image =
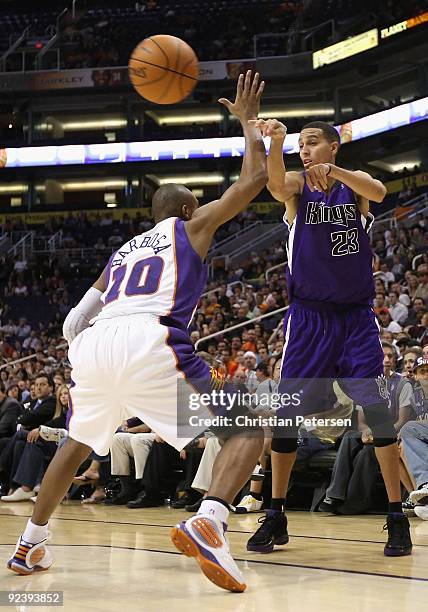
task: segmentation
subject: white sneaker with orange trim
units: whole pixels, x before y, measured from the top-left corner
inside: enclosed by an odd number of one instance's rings
[[[35,544],[32,544],[25,541],[20,537],[13,555],[11,559],[7,563],[7,567],[18,574],[25,575],[40,571],[45,571],[49,569],[53,562],[53,556],[47,548],[45,544],[48,538],[46,538],[40,542]]]
[[[227,541],[225,537],[226,526],[212,515],[198,514],[178,524],[171,530],[171,539],[178,550],[187,556],[196,558],[202,571],[208,579],[221,588],[235,592],[243,592],[246,587],[241,573],[230,553]]]

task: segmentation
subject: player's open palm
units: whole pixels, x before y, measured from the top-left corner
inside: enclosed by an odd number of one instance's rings
[[[260,129],[263,137],[271,137],[272,140],[284,141],[287,133],[287,128],[283,123],[276,119],[270,119],[266,120],[262,119],[258,119],[256,120],[251,120],[248,122]]]
[[[235,101],[233,102],[225,98],[220,98],[218,101],[226,107],[230,113],[234,115],[243,122],[247,122],[248,120],[257,118],[260,108],[260,99],[265,85],[264,81],[259,82],[260,77],[258,72],[253,75],[252,70],[248,70],[245,76],[240,73],[238,80]]]

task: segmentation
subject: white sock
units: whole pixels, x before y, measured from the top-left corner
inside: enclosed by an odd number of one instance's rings
[[[23,540],[31,544],[35,544],[40,542],[46,538],[48,534],[48,524],[40,526],[35,524],[29,519],[25,530],[22,536]]]
[[[204,499],[201,504],[198,514],[212,515],[220,521],[225,524],[227,524],[229,514],[229,510],[222,503],[212,500],[208,499]]]

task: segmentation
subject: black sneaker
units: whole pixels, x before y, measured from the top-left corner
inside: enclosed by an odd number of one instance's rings
[[[385,556],[403,556],[410,555],[412,550],[412,543],[410,533],[410,527],[408,518],[404,514],[392,513],[387,516],[387,522],[384,526],[383,529],[388,531],[388,540],[385,546],[384,551]]]
[[[185,509],[186,511],[194,513],[198,511],[200,507],[203,500],[203,497],[201,497],[201,498],[192,504],[189,505],[188,503],[185,507]]]
[[[288,543],[289,539],[287,528],[287,518],[284,513],[269,509],[266,513],[265,517],[261,517],[257,520],[261,525],[252,537],[248,541],[246,546],[247,550],[262,553],[269,553],[273,551],[275,545],[283,545]]]
[[[176,509],[182,509],[186,507],[187,506],[194,504],[195,502],[200,500],[201,496],[194,495],[190,492],[186,492],[183,496],[178,499],[173,501],[171,504],[171,508]]]
[[[325,499],[319,504],[318,509],[319,511],[328,513],[339,514],[338,507],[339,505],[343,503],[341,500],[332,499],[328,503]]]

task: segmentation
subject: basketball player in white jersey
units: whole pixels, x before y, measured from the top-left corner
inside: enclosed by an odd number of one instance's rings
[[[264,82],[259,83],[259,75],[249,71],[239,77],[235,101],[219,100],[242,124],[246,146],[240,177],[219,199],[199,208],[196,197],[184,186],[173,184],[163,186],[155,193],[152,204],[155,227],[129,241],[113,254],[101,276],[67,317],[64,326],[64,335],[70,343],[69,356],[73,369],[74,386],[70,389],[72,415],[69,422],[69,438],[53,459],[44,477],[33,513],[7,566],[21,575],[49,569],[53,556],[45,546],[48,533],[48,520],[66,493],[78,468],[93,450],[100,455],[108,454],[114,432],[126,417],[137,416],[179,451],[191,440],[177,437],[177,380],[210,379],[210,369],[194,352],[187,330],[206,280],[205,258],[217,228],[244,210],[267,182],[266,154],[260,131],[248,122],[257,118]],[[178,550],[196,558],[206,576],[221,588],[242,592],[246,587],[241,573],[232,558],[224,535],[230,504],[251,473],[263,446],[262,432],[255,435],[229,435],[214,466],[212,486],[197,515],[173,528],[172,539]]]

